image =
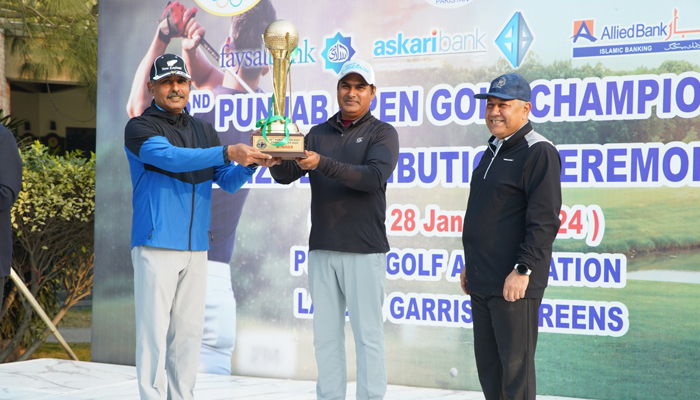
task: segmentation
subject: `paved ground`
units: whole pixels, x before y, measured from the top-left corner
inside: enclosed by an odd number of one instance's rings
[[[139,400],[138,389],[134,367],[119,365],[51,359],[38,359],[28,361],[0,364],[0,399],[8,400]],[[198,374],[194,397],[198,400],[229,400],[234,399],[257,400],[315,400],[315,381],[305,381],[205,374]],[[389,385],[385,400],[484,400],[483,394],[479,392],[436,389]],[[355,400],[356,389],[355,382],[349,382],[345,400]],[[550,396],[538,396],[538,400],[574,400],[574,399]]]

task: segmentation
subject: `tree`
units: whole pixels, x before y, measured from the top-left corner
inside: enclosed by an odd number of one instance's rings
[[[56,325],[69,309],[80,300],[91,293],[93,278],[93,255],[95,172],[95,158],[93,153],[89,160],[82,158],[80,152],[70,152],[64,156],[51,155],[48,148],[35,141],[31,146],[20,149],[24,165],[22,189],[12,211],[12,221],[15,238],[13,246],[13,267]],[[25,360],[48,338],[49,332],[41,320],[35,315],[31,306],[13,287],[7,294],[0,312],[0,338],[13,338],[0,343],[0,363],[11,359]],[[59,300],[58,293],[65,293],[65,299]]]
[[[10,51],[21,59],[21,73],[32,79],[47,82],[51,75],[66,73],[88,88],[90,98],[94,103],[96,99],[97,61],[97,0],[4,0],[0,6],[0,27],[4,29],[6,37],[10,42]]]

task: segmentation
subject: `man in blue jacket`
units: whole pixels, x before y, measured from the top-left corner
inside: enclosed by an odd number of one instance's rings
[[[212,193],[212,209],[208,258],[207,294],[205,302],[205,318],[199,365],[199,372],[231,375],[231,361],[236,339],[236,304],[232,284],[230,263],[233,254],[237,228],[250,189],[243,188],[232,194],[214,186]],[[168,18],[161,20],[149,47],[137,70],[127,105],[127,110],[130,117],[138,115],[152,102],[146,86],[150,66],[156,57],[165,53],[172,40],[181,36],[182,55],[191,76],[193,87],[200,90],[211,90],[215,97],[221,96],[263,93],[258,84],[268,71],[267,66],[239,64],[234,67],[220,68],[218,63],[211,63],[207,55],[200,45],[207,32],[194,16],[197,9],[193,7],[188,11],[183,4],[176,1],[167,3],[165,14],[171,12],[177,19],[174,28]],[[232,17],[228,36],[222,49],[222,61],[264,51],[264,46],[261,37],[268,25],[276,19],[276,11],[270,0],[261,0],[248,10]],[[240,131],[232,124],[228,124],[225,131],[216,131],[222,145],[251,144],[251,130]],[[198,118],[213,124],[217,110],[213,108],[208,112],[197,114]]]
[[[488,93],[474,95],[479,99],[486,99],[485,122],[491,134],[486,151],[473,172],[463,231],[465,265],[461,273],[461,286],[465,293],[471,295],[475,356],[479,378],[486,400],[535,400],[536,388],[534,355],[537,341],[539,308],[548,280],[553,242],[560,226],[559,213],[561,206],[561,161],[557,150],[552,143],[534,131],[529,121],[531,90],[527,81],[519,75],[511,73],[500,76],[492,82]]]
[[[136,365],[141,399],[164,399],[166,394],[167,373],[167,399],[192,399],[203,329],[212,188],[212,181],[228,192],[235,192],[249,179],[258,165],[271,166],[278,161],[243,144],[222,146],[211,124],[190,116],[185,108],[188,102],[191,82],[184,60],[177,55],[165,54],[155,59],[151,67],[148,89],[153,98],[151,105],[141,115],[130,120],[125,129],[125,148],[130,167],[133,190],[133,210],[131,252],[134,269],[136,324]]]
[[[11,131],[2,125],[0,125],[0,305],[1,305],[4,292],[4,287],[5,279],[10,273],[12,254],[12,248],[11,211],[13,205],[17,198],[22,187],[22,162],[15,139]]]

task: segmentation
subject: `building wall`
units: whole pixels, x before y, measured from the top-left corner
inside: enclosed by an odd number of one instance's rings
[[[65,138],[67,127],[96,128],[96,106],[88,100],[86,88],[78,88],[49,94],[41,93],[29,93],[16,91],[12,92],[11,102],[12,116],[30,122],[30,127],[29,131],[22,127],[18,130],[21,136],[29,132],[36,137],[42,137],[52,133]],[[55,129],[51,129],[51,121],[55,121]]]

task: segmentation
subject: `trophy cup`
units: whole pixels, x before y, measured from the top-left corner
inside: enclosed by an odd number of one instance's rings
[[[267,27],[263,35],[264,44],[272,56],[273,62],[272,78],[273,94],[270,105],[268,118],[258,121],[256,125],[260,130],[253,133],[251,139],[252,146],[264,153],[284,159],[293,159],[299,157],[304,157],[304,135],[300,133],[297,125],[289,118],[285,116],[285,106],[287,93],[286,89],[292,55],[297,47],[299,37],[297,29],[291,22],[284,20],[276,20]],[[290,87],[289,96],[289,111],[293,110],[292,106],[291,77],[288,82]]]

